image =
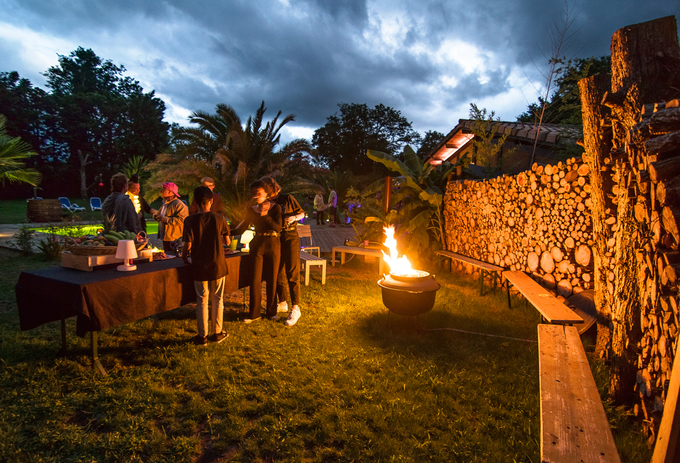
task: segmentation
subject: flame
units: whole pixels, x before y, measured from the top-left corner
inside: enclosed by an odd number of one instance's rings
[[[417,272],[412,269],[411,265],[406,256],[398,257],[397,247],[397,243],[394,237],[394,226],[384,227],[386,237],[384,243],[384,245],[389,249],[390,255],[388,256],[383,250],[383,259],[390,267],[390,273],[400,275],[408,275]]]

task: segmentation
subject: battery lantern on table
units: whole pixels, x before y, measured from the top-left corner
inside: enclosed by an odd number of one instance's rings
[[[117,269],[119,271],[133,271],[137,269],[136,265],[133,265],[131,261],[139,256],[136,251],[135,242],[134,240],[120,240],[118,242],[115,257],[124,261],[123,265],[118,266]]]
[[[251,230],[246,230],[242,235],[240,241],[244,246],[241,250],[243,252],[249,252],[249,244],[254,237],[254,232]]]

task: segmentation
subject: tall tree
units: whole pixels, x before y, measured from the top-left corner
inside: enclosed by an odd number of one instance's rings
[[[164,102],[154,96],[154,92],[144,93],[138,82],[129,77],[124,77],[125,68],[99,58],[92,50],[79,47],[68,56],[59,55],[59,65],[49,68],[45,74],[54,110],[52,114],[56,128],[55,145],[56,154],[66,161],[72,169],[77,168],[80,174],[81,196],[87,196],[87,176],[89,171],[92,176],[101,171],[111,173],[122,165],[126,160],[136,155],[151,160],[168,142],[168,124],[162,121],[165,108]]]
[[[368,148],[391,154],[398,155],[406,144],[420,142],[420,135],[412,129],[411,123],[397,110],[382,104],[370,109],[366,104],[352,104],[340,103],[339,108],[339,113],[329,116],[325,125],[315,131],[312,142],[315,149],[313,156],[315,162],[331,170],[350,171],[358,175],[373,171],[379,165],[366,158],[365,153]]]
[[[545,110],[542,123],[582,125],[580,93],[578,83],[581,79],[599,74],[611,74],[611,59],[608,55],[599,57],[579,58],[568,60],[563,58],[559,60],[559,64],[555,70],[556,75],[555,82],[555,90],[546,102],[541,96],[537,103],[533,103],[528,106],[527,111],[517,117],[517,121],[533,123],[537,122],[543,107]]]
[[[437,131],[426,131],[421,144],[417,151],[417,155],[422,159],[427,158],[444,138],[446,136],[442,133]]]

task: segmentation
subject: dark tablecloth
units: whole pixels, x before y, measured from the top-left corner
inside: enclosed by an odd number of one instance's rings
[[[36,270],[22,273],[15,288],[22,331],[32,329],[46,323],[74,316],[78,318],[76,332],[80,337],[91,331],[98,331],[124,324],[179,307],[195,300],[195,291],[189,269],[179,257],[170,260],[137,263],[137,270],[130,272],[118,272],[116,266],[96,269],[90,272],[61,267]],[[248,258],[239,253],[227,256],[228,272],[225,283],[225,292],[234,291],[247,285],[248,279]]]

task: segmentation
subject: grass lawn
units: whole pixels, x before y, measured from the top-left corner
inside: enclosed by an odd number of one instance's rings
[[[537,311],[518,303],[509,311],[503,291],[479,297],[476,278],[441,271],[437,278],[442,285],[434,309],[416,321],[391,314],[383,307],[375,269],[356,259],[339,268],[328,267],[327,285],[321,286],[319,272],[309,287],[303,287],[303,315],[297,326],[288,329],[280,322],[260,321],[247,325],[237,320],[241,307],[240,292],[231,298],[225,314],[225,330],[231,336],[221,344],[198,348],[187,341],[197,333],[192,305],[100,333],[100,358],[109,375],[104,377],[90,369],[88,339],[75,336],[75,320],[67,321],[69,356],[54,358],[61,342],[58,322],[21,333],[12,289],[22,270],[49,265],[35,257],[18,259],[19,253],[0,249],[0,461],[99,462],[423,462],[538,462],[540,434],[536,326],[540,321]],[[651,457],[638,426],[621,411],[607,407],[623,462],[648,462]],[[453,331],[445,328],[493,334],[518,340]],[[604,384],[603,368],[596,366],[598,381]]]
[[[0,224],[18,224],[28,222],[27,213],[27,202],[23,199],[15,200],[0,200]],[[81,212],[71,213],[65,210],[63,220],[65,222],[71,222],[72,219],[79,222],[85,222],[100,223],[102,219],[101,211],[91,211],[89,207],[89,202],[83,200],[79,198],[70,197],[70,202],[86,208],[86,210]],[[157,209],[160,205],[160,198],[150,205]],[[103,203],[104,198],[101,198]]]

